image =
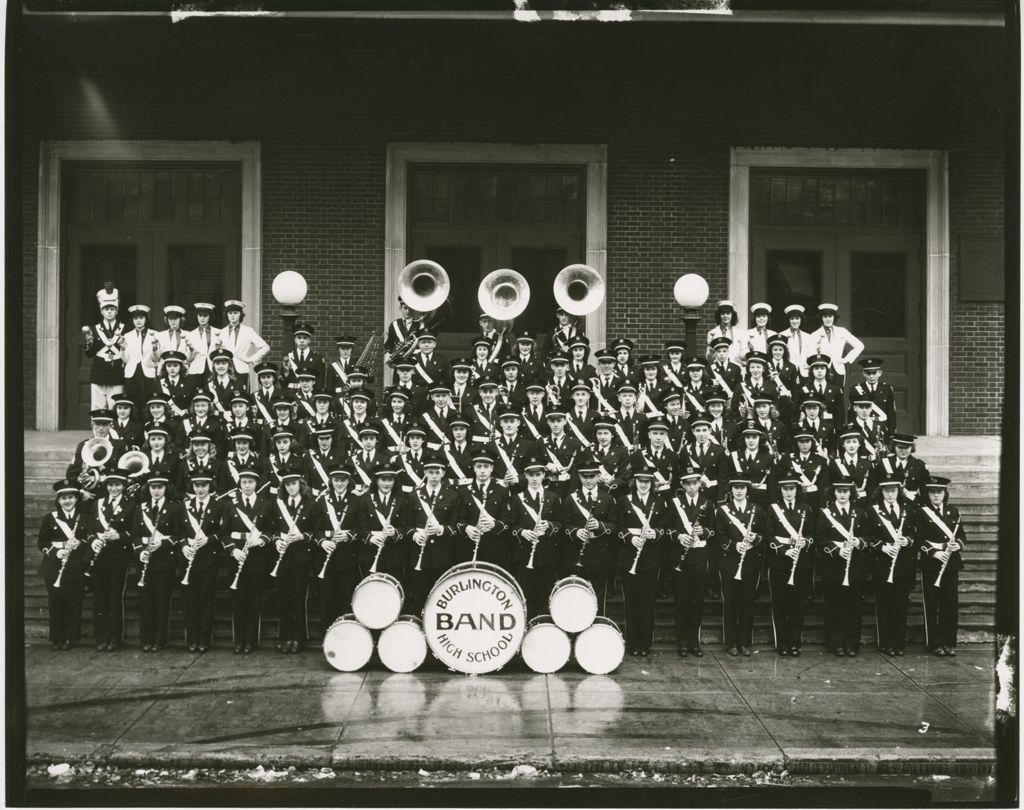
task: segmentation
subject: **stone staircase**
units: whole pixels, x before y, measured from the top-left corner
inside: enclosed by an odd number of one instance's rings
[[[952,478],[951,501],[961,510],[968,543],[960,584],[960,640],[968,643],[994,640],[995,585],[997,560],[999,495],[999,438],[990,437],[921,438],[916,452],[935,474]],[[46,639],[46,592],[36,571],[39,558],[36,543],[40,515],[53,507],[52,482],[62,476],[76,444],[88,434],[81,432],[25,433],[25,532],[24,536],[25,634],[28,640]],[[757,602],[754,642],[763,647],[773,643],[767,583],[762,579]],[[218,592],[215,637],[225,644],[231,637],[229,573],[226,568]],[[674,645],[673,606],[670,598],[657,603],[655,644],[666,646]],[[824,633],[820,592],[808,607],[804,637],[808,644],[820,644]],[[721,640],[721,602],[708,600],[702,634],[705,644]],[[923,616],[919,581],[912,595],[907,628],[911,641],[923,642]],[[127,638],[138,639],[136,574],[130,574],[126,597]],[[320,636],[317,583],[314,579],[308,601],[311,635]],[[864,607],[864,643],[875,643],[874,604],[869,596]],[[276,612],[271,594],[265,604],[263,627],[265,637],[276,638]],[[177,590],[172,603],[171,640],[185,638]],[[611,619],[622,622],[621,589],[610,589],[607,613]],[[86,641],[91,631],[91,607],[87,596],[83,625]]]

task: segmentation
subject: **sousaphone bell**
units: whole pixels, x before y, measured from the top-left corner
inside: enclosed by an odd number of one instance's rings
[[[585,264],[572,264],[562,269],[557,275],[553,284],[554,297],[558,305],[569,314],[577,317],[589,315],[602,304],[605,296],[605,282],[597,270]]]
[[[441,265],[431,260],[421,259],[407,264],[399,274],[397,286],[400,298],[410,309],[420,313],[428,313],[437,309],[448,299],[450,292],[450,281],[447,273]]]
[[[480,283],[478,290],[478,301],[482,311],[497,321],[510,321],[520,316],[527,308],[530,298],[529,284],[523,275],[514,270],[505,268],[495,270],[487,274]]]

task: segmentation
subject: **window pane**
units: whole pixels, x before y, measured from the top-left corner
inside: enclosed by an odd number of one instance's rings
[[[553,281],[558,272],[568,264],[565,250],[560,248],[511,247],[510,252],[511,267],[522,274],[527,280],[530,290],[530,301],[526,312],[516,320],[516,332],[527,330],[549,333],[556,323],[555,311],[556,307],[553,289]]]
[[[808,313],[814,313],[821,300],[822,266],[822,252],[812,250],[767,250],[765,254],[767,303],[772,306],[771,327],[777,331],[788,328],[789,324],[784,312],[786,306],[793,304],[802,304]]]
[[[449,276],[452,291],[471,291],[475,294],[482,276],[482,254],[480,246],[429,245],[425,251],[425,257],[440,264]],[[475,298],[471,300],[457,300],[453,297],[451,311],[440,328],[445,332],[476,332],[478,327],[479,307]]]
[[[901,252],[868,252],[854,251],[850,253],[851,271],[852,331],[859,337],[906,337],[906,254]]]
[[[227,272],[225,247],[221,244],[168,245],[167,253],[169,285],[169,301],[185,307],[190,322],[194,321],[193,304],[200,301],[217,304],[225,299],[224,290],[224,280]]]

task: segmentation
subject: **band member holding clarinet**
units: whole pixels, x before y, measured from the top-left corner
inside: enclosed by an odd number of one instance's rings
[[[620,497],[616,503],[615,520],[620,541],[618,564],[623,585],[626,628],[626,648],[632,656],[648,656],[653,642],[655,606],[658,590],[658,573],[663,554],[659,542],[667,533],[670,520],[668,508],[662,495],[653,491],[654,473],[650,468],[641,466],[632,470],[633,491]]]
[[[768,571],[773,627],[777,654],[784,657],[800,655],[806,603],[811,588],[814,564],[815,509],[811,505],[817,503],[816,493],[798,500],[802,477],[784,469],[777,481],[779,493],[768,506],[765,532],[768,545]]]
[[[559,551],[557,540],[562,530],[557,519],[562,510],[561,499],[555,489],[544,485],[545,460],[541,458],[528,459],[523,469],[527,484],[524,490],[511,496],[509,502],[509,523],[514,541],[513,560],[516,578],[526,598],[529,619],[548,612],[548,600],[557,577]]]
[[[958,624],[958,574],[963,565],[961,553],[966,539],[958,509],[948,503],[949,478],[932,476],[922,485],[928,499],[922,504],[918,518],[918,529],[920,541],[920,564],[922,576],[926,645],[936,656],[955,656]]]
[[[765,520],[765,510],[750,500],[751,481],[740,473],[729,478],[730,496],[717,508],[715,534],[721,544],[721,551],[718,556],[718,572],[723,603],[723,641],[729,656],[750,656],[752,652],[752,638],[755,600],[760,578]]]
[[[75,481],[63,479],[52,485],[56,495],[55,509],[43,516],[36,544],[43,556],[37,571],[46,585],[48,600],[49,636],[53,651],[70,650],[79,639],[84,592],[84,574],[89,563],[90,549],[84,540],[87,518],[81,506],[81,493]]]
[[[708,572],[708,544],[714,536],[714,504],[701,490],[703,472],[700,467],[688,466],[680,471],[681,492],[677,491],[669,500],[670,536],[664,546],[666,559],[663,565],[672,571],[677,652],[680,657],[703,656],[700,639]]]
[[[148,498],[137,506],[131,534],[140,572],[138,581],[140,620],[140,638],[143,653],[165,649],[168,640],[170,609],[175,564],[178,554],[177,547],[184,533],[183,507],[180,501],[171,501],[168,497],[168,478],[160,473],[152,473],[147,482]]]
[[[306,603],[312,542],[317,529],[317,513],[302,471],[294,468],[283,468],[278,471],[281,483],[276,501],[270,511],[269,521],[277,557],[269,575],[276,580],[279,621],[279,641],[278,650],[282,653],[299,653],[307,631]]]
[[[371,490],[360,497],[357,509],[357,530],[364,544],[359,551],[362,573],[388,573],[403,582],[407,553],[407,545],[404,540],[410,523],[410,507],[405,495],[396,487],[397,473],[396,465],[391,461],[377,467],[374,472],[374,485]]]
[[[406,534],[411,540],[406,568],[406,591],[408,612],[417,614],[421,612],[430,588],[453,563],[455,555],[456,521],[460,500],[458,491],[444,480],[449,463],[442,454],[426,456],[423,464],[424,482],[409,495],[411,520]]]
[[[627,486],[623,482],[621,490],[598,486],[600,478],[608,460],[591,455],[578,463],[577,470],[580,485],[563,499],[560,520],[565,540],[561,545],[560,576],[576,575],[587,579],[594,589],[597,597],[599,615],[604,615],[608,579],[613,567],[618,549],[616,526],[614,522],[615,498],[618,491],[624,491]],[[598,435],[603,430],[610,436],[610,428],[598,428]],[[625,453],[619,447],[616,452]]]
[[[822,509],[817,528],[821,577],[824,594],[824,614],[826,642],[838,657],[855,656],[859,653],[862,624],[862,604],[870,563],[865,537],[867,533],[866,514],[860,506],[852,502],[852,493],[856,485],[852,479],[840,475],[832,481],[833,498]]]
[[[901,497],[901,480],[887,477],[880,482],[879,491],[868,511],[866,530],[873,553],[872,576],[875,587],[875,607],[879,650],[889,655],[903,656],[906,644],[906,628],[909,597],[916,580],[917,534],[917,509]]]
[[[487,448],[476,452],[473,457],[474,481],[460,492],[461,503],[458,511],[457,528],[461,540],[457,554],[460,561],[469,560],[491,562],[510,571],[512,556],[506,521],[510,489],[501,485],[493,479],[494,459]]]
[[[217,574],[222,550],[223,512],[219,501],[211,497],[212,473],[207,470],[191,474],[190,481],[193,495],[184,502],[184,530],[179,567],[181,573],[182,599],[187,647],[190,653],[206,653],[212,644],[212,638]]]
[[[88,522],[87,535],[93,554],[87,573],[91,581],[95,643],[97,651],[112,651],[119,649],[123,640],[124,624],[123,602],[128,568],[132,559],[132,546],[131,529],[134,519],[135,504],[123,494],[128,479],[122,471],[113,471],[103,477],[107,495],[97,500]]]
[[[318,515],[317,543],[321,553],[314,555],[314,569],[318,572],[322,627],[325,632],[338,617],[351,611],[352,594],[359,578],[356,537],[356,499],[351,486],[352,472],[344,463],[337,462],[327,470],[329,485],[317,499],[315,505]]]
[[[259,643],[260,614],[269,571],[272,567],[275,555],[270,534],[275,499],[257,492],[261,473],[253,466],[243,466],[238,471],[238,487],[224,503],[223,547],[232,558],[234,575],[231,585],[234,653],[251,654]]]

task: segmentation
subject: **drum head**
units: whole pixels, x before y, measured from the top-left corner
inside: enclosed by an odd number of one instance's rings
[[[603,675],[613,671],[621,664],[625,651],[624,639],[615,625],[608,620],[596,623],[579,634],[575,640],[574,655],[577,662],[583,670],[591,674]]]
[[[578,633],[591,626],[597,616],[598,608],[596,594],[588,581],[578,577],[568,577],[556,583],[549,598],[549,609],[553,620],[561,629],[569,633]]]
[[[373,648],[373,639],[371,633],[352,618],[342,617],[334,622],[325,635],[323,643],[323,652],[328,663],[334,668],[343,672],[353,672],[366,666],[372,656]]]
[[[402,673],[412,672],[422,666],[428,651],[420,620],[410,616],[404,616],[380,632],[377,645],[378,655],[385,667],[393,672]]]
[[[538,673],[554,673],[561,669],[568,662],[571,652],[571,643],[567,634],[551,622],[550,617],[543,617],[548,621],[535,624],[536,620],[532,621],[522,643],[521,653],[524,661],[531,670]]]
[[[365,578],[357,585],[352,598],[352,610],[359,622],[371,629],[383,629],[395,621],[400,615],[404,596],[401,586],[397,579],[387,574],[374,574]]]

